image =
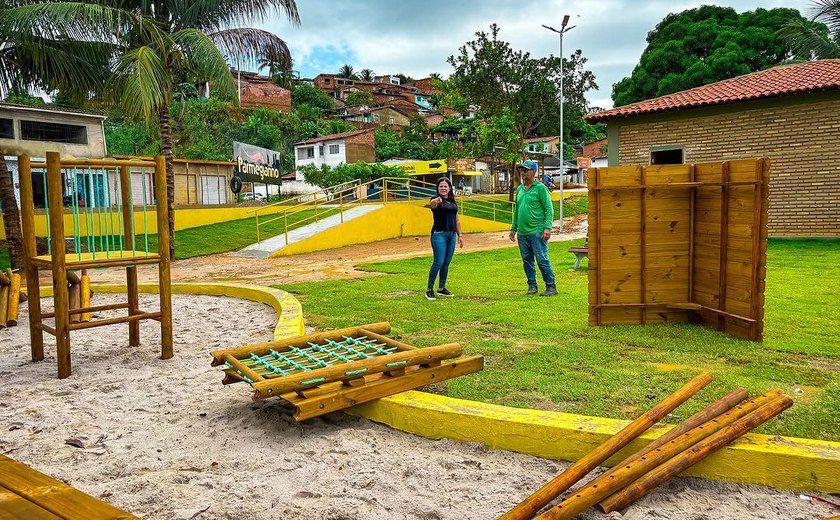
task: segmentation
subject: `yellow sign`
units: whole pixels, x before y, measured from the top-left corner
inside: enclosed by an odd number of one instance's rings
[[[442,160],[433,160],[431,161],[420,161],[395,164],[397,166],[403,168],[408,175],[421,175],[439,173],[447,173],[447,163]]]
[[[577,160],[577,165],[579,169],[587,169],[591,167],[591,158],[587,157],[578,157]]]

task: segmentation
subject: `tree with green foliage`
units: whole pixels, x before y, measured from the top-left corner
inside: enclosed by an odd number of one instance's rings
[[[342,65],[337,74],[338,77],[349,79],[358,79],[355,73],[353,66],[349,64]]]
[[[564,115],[566,120],[565,139],[574,142],[586,124],[582,116],[589,110],[585,95],[589,90],[597,88],[594,76],[585,66],[587,60],[578,49],[568,58],[560,59],[556,57],[532,58],[529,53],[513,50],[508,42],[499,39],[499,26],[492,24],[489,32],[476,32],[476,39],[468,42],[459,49],[459,53],[448,58],[455,71],[446,81],[438,82],[441,87],[440,104],[462,111],[467,107],[475,107],[480,118],[486,120],[506,116],[512,118],[516,133],[522,137],[536,135],[556,135],[559,131],[559,76],[564,75]]]
[[[374,71],[368,68],[365,68],[360,71],[358,75],[358,79],[362,81],[369,82],[373,82],[375,75]]]
[[[374,104],[374,100],[373,95],[369,92],[361,90],[356,90],[347,95],[345,102],[347,106],[358,106],[363,105],[370,106]]]
[[[814,12],[812,20],[807,21],[799,17],[793,17],[779,30],[779,36],[790,45],[796,54],[805,59],[840,59],[840,0],[816,0],[812,2]]]
[[[330,110],[334,108],[333,101],[331,97],[325,92],[309,84],[303,83],[295,86],[292,92],[292,102],[294,108],[298,108],[303,105],[307,105],[322,110]]]
[[[393,76],[398,78],[400,80],[400,84],[403,85],[414,82],[416,80],[410,76],[402,74],[394,74]]]
[[[788,8],[758,9],[738,14],[733,8],[707,5],[666,16],[647,36],[648,44],[632,74],[613,85],[612,98],[616,107],[680,91],[772,67],[795,56],[796,48],[777,34],[780,29],[793,23],[813,29],[815,24],[803,18],[797,10]]]
[[[148,123],[158,120],[162,143],[162,152],[166,159],[167,199],[170,214],[169,229],[171,235],[170,256],[174,259],[174,173],[172,163],[172,134],[170,112],[174,94],[181,83],[208,80],[213,82],[217,92],[233,95],[236,88],[226,59],[250,61],[266,58],[291,68],[291,57],[284,41],[272,33],[259,29],[233,27],[240,22],[263,20],[275,12],[283,11],[296,24],[299,20],[294,0],[208,0],[185,5],[179,0],[104,0],[97,2],[56,2],[30,1],[4,11],[4,23],[32,34],[50,34],[59,39],[96,44],[108,51],[107,81],[95,89],[105,101],[118,105],[125,115],[142,118]]]
[[[325,188],[342,184],[355,180],[366,182],[383,177],[406,177],[405,171],[401,168],[377,163],[371,164],[360,162],[349,164],[343,163],[333,167],[323,163],[320,167],[312,164],[302,166],[299,170],[303,175],[307,183]]]

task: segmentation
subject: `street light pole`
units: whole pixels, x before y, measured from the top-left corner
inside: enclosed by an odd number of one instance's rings
[[[564,234],[563,208],[564,202],[564,181],[565,173],[564,148],[564,96],[563,43],[563,34],[577,26],[568,26],[570,15],[564,15],[561,25],[561,29],[558,30],[546,25],[541,25],[545,28],[559,35],[559,51],[561,70],[559,91],[560,89],[560,129],[559,136],[558,153],[561,163],[560,196],[559,204],[560,222],[559,233]]]

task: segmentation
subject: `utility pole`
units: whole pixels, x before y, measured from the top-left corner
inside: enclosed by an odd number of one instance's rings
[[[560,79],[560,129],[559,136],[558,153],[561,163],[560,198],[559,204],[560,222],[560,234],[564,233],[563,211],[564,199],[564,181],[566,168],[564,158],[564,92],[563,88],[564,80],[563,57],[563,35],[572,29],[577,26],[568,26],[570,15],[564,15],[560,31],[549,26],[543,25],[543,27],[559,35],[559,50],[561,70]]]

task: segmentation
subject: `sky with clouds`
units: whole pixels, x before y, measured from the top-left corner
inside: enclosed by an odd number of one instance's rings
[[[574,49],[581,48],[600,88],[588,94],[591,105],[606,108],[612,107],[610,95],[613,84],[631,73],[645,47],[645,37],[665,15],[713,2],[673,0],[427,0],[420,2],[393,0],[296,0],[302,24],[296,28],[284,18],[265,21],[261,26],[286,40],[292,53],[295,69],[303,77],[313,77],[320,73],[335,73],[341,65],[349,62],[357,71],[368,67],[378,74],[403,74],[419,79],[437,71],[445,77],[453,70],[445,59],[474,37],[476,31],[486,31],[493,22],[500,26],[500,36],[514,47],[539,56],[559,53],[558,36],[541,27],[542,24],[559,27],[564,14],[571,15],[570,25],[577,26],[564,36],[564,54],[568,56]],[[812,13],[812,0],[731,0],[714,3],[732,7],[741,12],[757,8],[792,7],[810,17]]]

